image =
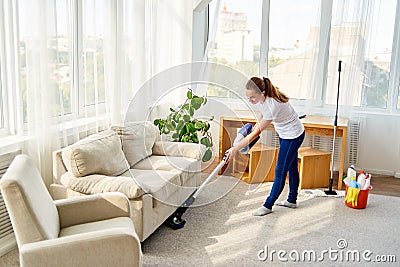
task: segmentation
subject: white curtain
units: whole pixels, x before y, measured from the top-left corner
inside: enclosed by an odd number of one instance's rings
[[[78,6],[67,0],[41,1],[20,0],[17,21],[19,26],[20,76],[23,109],[21,131],[28,136],[23,152],[29,154],[37,163],[48,186],[52,181],[52,152],[76,141],[90,134],[109,127],[113,101],[118,101],[112,98],[115,78],[115,56],[116,46],[114,33],[115,29],[112,1],[80,1]],[[99,25],[99,20],[104,23]]]
[[[145,0],[147,1],[138,0],[136,1],[125,1],[124,13],[125,15],[124,21],[125,25],[123,40],[125,49],[127,49],[122,57],[122,62],[127,70],[132,63],[132,74],[125,78],[123,88],[129,88],[131,95],[127,95],[129,102],[129,114],[125,119],[129,121],[136,120],[150,120],[155,116],[163,116],[162,112],[157,114],[151,113],[155,106],[160,107],[174,105],[170,102],[178,103],[186,94],[185,87],[170,94],[164,94],[174,88],[168,88],[164,83],[154,83],[152,78],[157,75],[167,72],[172,68],[182,64],[191,62],[192,52],[192,21],[193,5],[192,1],[180,0],[161,0],[157,1]],[[159,101],[162,97],[162,103]]]
[[[10,113],[9,129],[11,134],[28,137],[23,147],[23,152],[28,154],[35,160],[41,171],[47,185],[52,182],[52,152],[96,132],[107,128],[112,124],[123,123],[127,108],[138,94],[144,95],[136,109],[137,114],[146,114],[155,101],[167,88],[154,85],[150,91],[139,92],[142,85],[154,75],[171,67],[191,61],[192,33],[192,1],[180,0],[169,1],[135,0],[116,1],[112,0],[17,0],[6,0],[1,2],[2,19],[5,33],[2,37],[2,56],[7,56],[7,60],[2,60],[1,70],[6,70],[7,91],[10,100],[6,108]]]

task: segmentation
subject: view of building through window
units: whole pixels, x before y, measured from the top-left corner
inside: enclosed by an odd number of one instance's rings
[[[257,0],[247,1],[245,6],[242,1],[232,0],[225,0],[222,9],[218,13],[218,22],[210,21],[210,29],[217,23],[217,29],[213,46],[209,48],[208,57],[210,61],[228,65],[239,71],[243,72],[247,76],[258,76],[259,72],[260,48],[261,28],[262,6],[262,0]],[[236,97],[236,95],[216,86],[209,86],[207,93],[210,96]],[[209,6],[209,10],[210,18],[214,16],[217,7],[216,5],[217,1],[212,1]],[[237,92],[239,95],[243,92]]]
[[[313,83],[315,79],[317,58],[319,49],[320,31],[320,0],[299,1],[293,0],[283,0],[281,1],[271,1],[270,8],[269,31],[268,70],[268,76],[272,82],[291,98],[304,99],[314,99],[315,95]]]
[[[261,34],[262,8],[262,1],[247,1],[245,5],[239,0],[224,0],[222,8],[218,12],[217,21],[213,21],[217,0],[209,3],[210,33],[217,22],[216,37],[210,36],[211,47],[207,50],[209,60],[231,66],[249,76],[268,76],[272,81],[276,85],[291,98],[316,100],[328,104],[336,104],[338,76],[338,61],[342,60],[341,86],[346,92],[340,99],[340,104],[377,108],[387,108],[391,55],[397,0],[377,1],[347,1],[333,0],[332,5],[332,18],[329,22],[331,32],[326,36],[326,29],[321,27],[321,21],[330,19],[326,17],[321,18],[321,13],[330,7],[321,4],[321,0],[298,1],[294,0],[270,0],[268,39],[268,73],[259,73],[260,57],[260,44]],[[208,96],[233,97],[225,90],[211,86],[208,90]],[[323,65],[327,61],[327,70]]]

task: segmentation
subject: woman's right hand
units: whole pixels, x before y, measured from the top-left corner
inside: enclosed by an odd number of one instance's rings
[[[238,151],[239,150],[235,147],[232,147],[225,152],[227,155],[225,162],[226,161],[225,165],[226,164],[229,164],[230,162],[235,156]]]

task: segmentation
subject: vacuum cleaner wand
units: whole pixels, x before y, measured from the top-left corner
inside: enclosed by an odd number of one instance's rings
[[[226,164],[226,160],[228,155],[228,151],[226,151],[221,161],[217,166],[200,186],[197,190],[195,190],[181,206],[164,222],[164,226],[165,225],[175,230],[183,228],[186,222],[182,217],[182,216],[186,211],[194,202],[200,193],[209,182],[222,168]],[[252,124],[248,123],[242,127],[239,131],[237,136],[234,142],[234,147],[238,143],[250,133],[252,129]],[[244,154],[248,152],[253,145],[259,140],[259,136],[253,140],[249,145],[240,150],[240,153]]]

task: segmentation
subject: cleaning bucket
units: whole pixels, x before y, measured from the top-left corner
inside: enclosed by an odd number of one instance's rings
[[[345,204],[349,207],[357,209],[365,209],[367,204],[369,191],[372,190],[372,186],[369,186],[368,188],[364,190],[360,190],[357,201],[357,205],[352,205],[352,204],[345,201]],[[346,194],[347,196],[348,187],[346,184]]]

